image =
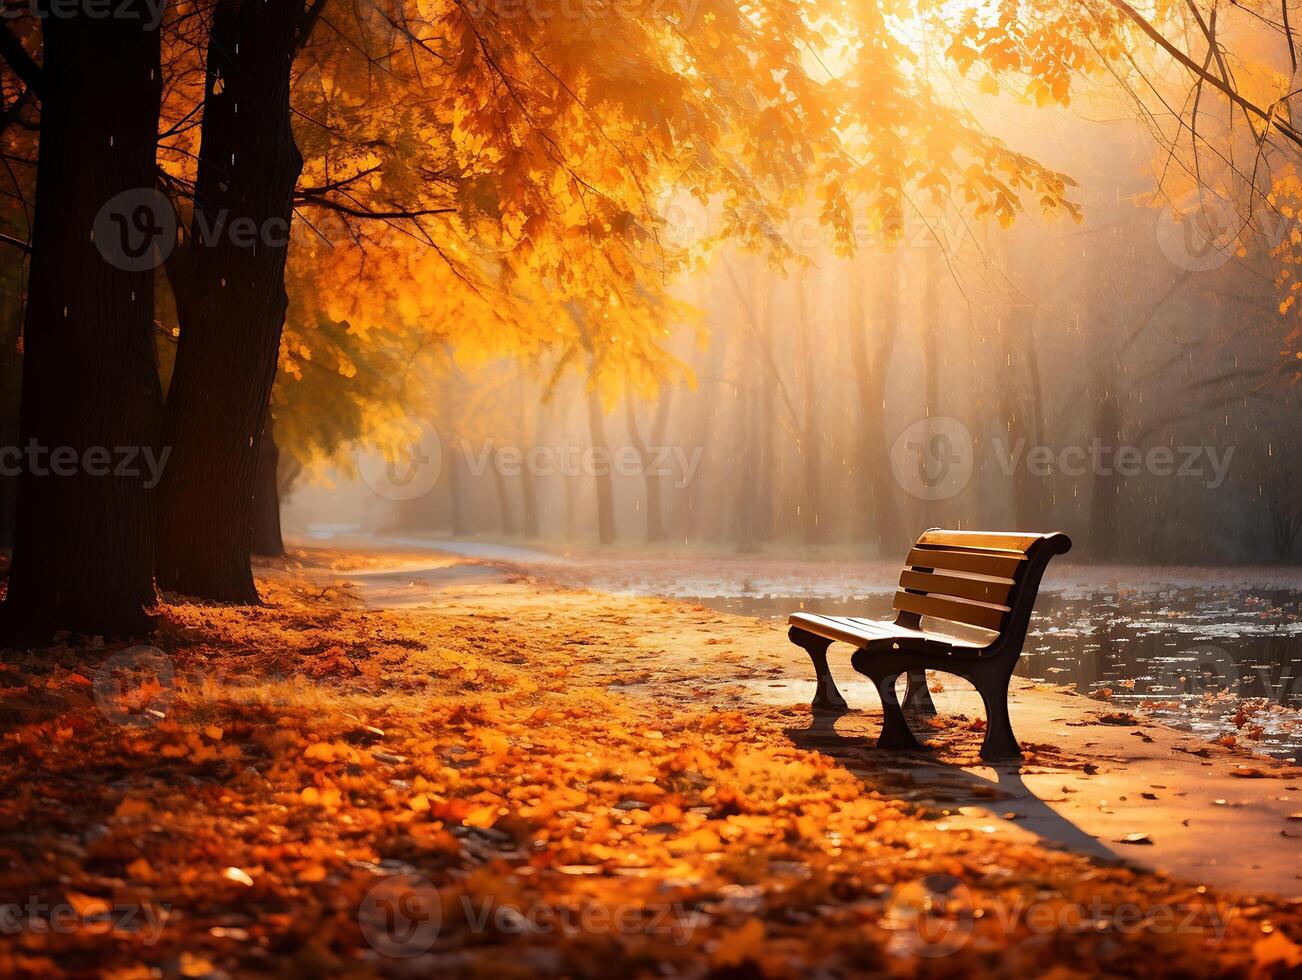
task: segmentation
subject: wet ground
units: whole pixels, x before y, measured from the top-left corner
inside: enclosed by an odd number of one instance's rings
[[[1302,761],[1302,570],[1292,568],[1106,567],[1060,564],[1049,568],[1017,674],[1058,684],[1117,704],[1118,711],[1140,709],[1209,740],[1227,740],[1290,761]],[[497,565],[501,563],[559,584],[627,594],[662,595],[694,602],[715,610],[762,618],[783,618],[796,610],[887,619],[899,565],[892,562],[714,554],[579,552],[560,554],[483,542],[404,538],[338,541],[346,548],[383,545],[409,551],[435,550]],[[468,574],[467,568],[444,568],[436,559],[424,575],[418,559],[402,568],[372,571],[393,586],[392,605],[423,604],[446,577]]]
[[[1038,601],[1032,627],[1017,672],[1020,676],[1066,685],[1078,691],[1149,712],[1174,725],[1213,738],[1232,737],[1279,758],[1302,762],[1302,625],[1298,591],[1291,590],[1253,591],[1174,588],[1161,591],[1044,593]],[[889,595],[875,595],[852,599],[806,599],[772,596],[702,596],[696,601],[717,610],[761,617],[784,617],[796,607],[819,613],[890,618]]]

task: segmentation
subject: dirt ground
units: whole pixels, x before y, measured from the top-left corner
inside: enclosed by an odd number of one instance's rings
[[[779,627],[678,602],[558,587],[493,564],[451,559],[417,575],[401,556],[309,553],[259,569],[267,605],[253,610],[168,602],[153,648],[17,650],[0,654],[0,975],[211,976],[276,975],[627,976],[955,975],[976,973],[1283,975],[1302,966],[1302,904],[1298,903],[1302,771],[1218,747],[1048,686],[1019,688],[1012,714],[1027,756],[1020,766],[984,767],[976,757],[982,723],[973,698],[937,679],[938,719],[918,725],[931,750],[908,756],[877,751],[875,697],[838,662],[842,690],[858,710],[828,725],[809,714],[809,665]]]

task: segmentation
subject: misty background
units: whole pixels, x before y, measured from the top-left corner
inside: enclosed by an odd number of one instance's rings
[[[1298,561],[1301,512],[1297,392],[1279,377],[1283,331],[1268,255],[1291,227],[1258,219],[1246,226],[1224,201],[1152,194],[1162,161],[1159,147],[1137,122],[1040,111],[1033,132],[1014,109],[1002,121],[1024,145],[1079,181],[1083,223],[1022,218],[1010,230],[967,221],[921,200],[898,229],[862,229],[859,255],[843,259],[813,214],[779,230],[808,262],[777,270],[766,259],[725,248],[678,288],[700,321],[669,325],[669,346],[684,368],[652,394],[610,398],[573,375],[555,382],[545,365],[504,362],[450,367],[438,400],[408,413],[434,431],[406,447],[422,459],[435,449],[438,480],[413,499],[395,500],[388,485],[377,492],[354,469],[377,445],[363,438],[337,466],[300,476],[287,490],[285,527],[299,536],[346,529],[589,544],[706,546],[746,553],[796,548],[837,555],[897,554],[928,525],[1066,531],[1076,542],[1073,559],[1152,563],[1274,563]],[[667,209],[685,240],[711,232],[711,215],[684,194]],[[413,465],[408,451],[397,446],[396,479]]]

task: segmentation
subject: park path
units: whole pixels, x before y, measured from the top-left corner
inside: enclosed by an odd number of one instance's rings
[[[371,608],[399,609],[418,619],[452,615],[507,621],[574,649],[576,675],[650,703],[677,706],[704,701],[772,723],[776,733],[803,748],[821,752],[913,804],[941,811],[938,827],[1064,848],[1109,862],[1118,861],[1239,892],[1302,896],[1302,769],[1205,741],[1125,710],[1048,685],[1020,681],[1012,696],[1014,725],[1027,754],[1021,765],[987,766],[976,757],[981,711],[979,698],[955,679],[933,674],[933,696],[939,711],[925,754],[880,753],[873,744],[880,718],[875,691],[849,668],[848,657],[833,658],[838,684],[855,710],[833,722],[816,722],[804,707],[812,690],[806,656],[787,642],[782,625],[726,614],[674,600],[558,586],[495,555],[460,556],[405,552],[342,574],[354,599]],[[584,623],[583,636],[574,636],[574,622]]]

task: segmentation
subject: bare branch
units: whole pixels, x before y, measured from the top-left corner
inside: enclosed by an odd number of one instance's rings
[[[1216,75],[1202,69],[1196,62],[1159,32],[1152,24],[1124,0],[1109,0],[1112,6],[1119,10],[1141,29],[1147,36],[1196,77],[1201,78],[1247,112],[1263,120],[1268,128],[1273,128],[1290,141],[1302,148],[1302,134],[1281,119],[1275,111],[1263,109],[1241,95],[1233,86]]]
[[[44,77],[40,68],[8,25],[0,25],[0,54],[16,74],[38,98],[42,95]]]

